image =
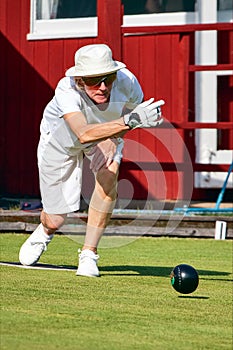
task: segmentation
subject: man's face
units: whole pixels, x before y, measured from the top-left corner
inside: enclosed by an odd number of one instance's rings
[[[84,88],[87,94],[96,104],[100,104],[108,102],[110,97],[112,86],[113,83],[116,78],[117,72],[101,76],[91,77],[83,77],[82,80],[84,84]]]

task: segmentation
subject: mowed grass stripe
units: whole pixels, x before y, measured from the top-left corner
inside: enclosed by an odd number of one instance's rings
[[[178,349],[191,350],[208,349],[213,350],[232,349],[232,241],[217,241],[210,239],[140,238],[130,244],[117,248],[99,250],[100,257],[99,266],[102,277],[97,278],[76,277],[75,271],[60,271],[23,269],[1,266],[1,349],[13,350],[40,349],[75,349],[90,350],[159,349],[163,350]],[[77,254],[78,244],[64,236],[57,236],[41,259],[43,263],[75,267],[77,263]],[[200,281],[198,289],[191,295],[183,296],[174,291],[170,283],[169,275],[173,267],[180,263],[187,263],[194,266],[199,273]],[[1,234],[1,261],[18,261],[18,251],[21,244],[26,239],[26,235],[14,234]]]

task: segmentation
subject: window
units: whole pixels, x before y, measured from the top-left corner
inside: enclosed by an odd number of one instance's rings
[[[96,0],[87,0],[89,1],[81,0],[31,0],[31,21],[30,32],[27,36],[28,41],[29,40],[63,38],[82,37],[92,37],[97,36],[97,34]]]
[[[124,5],[124,13],[125,15],[129,15],[150,14],[155,13],[178,12],[194,12],[195,10],[195,6],[196,0],[175,0],[177,1],[171,0],[133,0],[135,1],[129,0],[122,0],[122,4]]]

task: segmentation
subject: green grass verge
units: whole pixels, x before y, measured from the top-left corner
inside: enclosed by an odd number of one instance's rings
[[[213,350],[227,349],[232,350],[232,241],[217,241],[210,239],[141,238],[120,248],[104,249],[99,250],[101,258],[99,263],[101,278],[76,277],[75,271],[64,271],[38,270],[1,266],[1,350],[37,350],[41,349],[52,350],[127,350],[156,350],[202,350],[206,349]],[[56,236],[46,252],[41,258],[41,262],[76,267],[78,244],[64,236]],[[180,263],[186,263],[195,267],[199,273],[200,280],[198,289],[191,295],[182,296],[171,287],[169,275],[173,267]],[[26,236],[17,234],[1,234],[1,261],[18,261],[18,251]]]

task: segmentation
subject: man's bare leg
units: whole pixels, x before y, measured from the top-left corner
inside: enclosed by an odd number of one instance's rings
[[[64,223],[66,216],[66,214],[47,214],[46,212],[42,211],[40,216],[41,222],[43,226],[44,232],[48,235],[53,235]]]
[[[94,191],[90,202],[88,214],[88,218],[86,232],[85,240],[83,250],[87,249],[91,250],[96,253],[97,251],[98,244],[111,217],[113,209],[114,209],[117,196],[117,181],[119,168],[119,164],[117,162],[113,162],[108,168],[101,168],[96,175],[96,181]]]

